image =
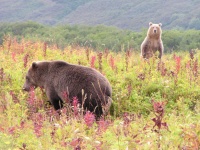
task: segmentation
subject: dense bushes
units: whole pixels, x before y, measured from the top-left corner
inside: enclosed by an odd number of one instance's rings
[[[20,40],[22,37],[27,39],[36,41],[38,40],[45,41],[50,44],[57,44],[61,49],[67,45],[77,45],[91,47],[96,50],[102,50],[106,48],[115,51],[123,51],[131,48],[137,51],[139,51],[141,43],[146,35],[147,29],[143,29],[142,32],[135,32],[128,30],[122,30],[115,27],[108,27],[101,25],[93,27],[85,26],[74,26],[66,25],[50,27],[51,26],[46,26],[32,22],[26,22],[24,23],[14,23],[12,24],[8,23],[4,23],[0,24],[0,43],[4,42],[3,41],[3,36],[8,34],[16,37]],[[187,31],[179,30],[163,30],[163,41],[165,49],[165,53],[180,50],[200,49],[200,30],[185,30]]]

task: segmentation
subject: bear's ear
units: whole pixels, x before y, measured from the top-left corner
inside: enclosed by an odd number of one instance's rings
[[[35,62],[32,63],[32,68],[34,69],[38,68],[38,64]]]
[[[159,23],[159,26],[162,26],[162,23]]]
[[[151,22],[149,22],[149,26],[150,26],[154,23]]]

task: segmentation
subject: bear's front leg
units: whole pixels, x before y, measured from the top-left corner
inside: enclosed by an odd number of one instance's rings
[[[158,51],[159,51],[159,53],[158,58],[161,59],[163,52],[163,51],[160,47]]]
[[[163,51],[164,49],[162,41],[159,43],[159,49],[158,47],[159,55],[158,57],[160,60],[163,54]]]
[[[54,90],[46,90],[46,94],[48,99],[54,107],[55,110],[58,110],[62,108],[63,106],[63,101],[61,99]]]
[[[160,60],[162,56],[162,52],[159,51],[159,55],[158,57]]]
[[[148,60],[148,51],[150,43],[150,42],[145,39],[141,45],[141,57],[145,59],[147,58]]]

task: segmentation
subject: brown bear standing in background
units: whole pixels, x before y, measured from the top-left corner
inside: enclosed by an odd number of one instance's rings
[[[106,114],[109,110],[112,101],[111,98],[112,94],[112,90],[109,81],[100,73],[94,69],[87,67],[76,65],[69,64],[63,61],[42,61],[40,62],[33,62],[31,67],[29,68],[23,88],[26,91],[30,91],[31,87],[43,87],[49,100],[56,110],[62,108],[63,104],[66,100],[66,92],[68,95],[70,102],[72,102],[72,98],[76,96],[81,104],[83,103],[84,110],[88,110],[95,113],[98,118],[103,114]],[[82,100],[85,95],[85,101]]]
[[[155,54],[156,51],[159,51],[159,55],[158,58],[161,58],[164,50],[162,39],[161,40],[162,31],[161,27],[162,25],[161,23],[157,24],[153,24],[151,21],[149,24],[149,27],[146,38],[144,40],[141,45],[141,55],[142,57],[147,59],[151,57]]]

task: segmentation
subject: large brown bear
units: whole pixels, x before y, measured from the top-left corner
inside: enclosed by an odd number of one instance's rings
[[[161,23],[157,24],[153,24],[151,21],[149,24],[149,27],[146,38],[144,40],[141,45],[141,55],[142,57],[147,59],[151,57],[155,54],[156,51],[160,51],[159,52],[158,58],[161,58],[164,50],[162,39],[161,40],[162,31],[161,27],[162,25]]]
[[[66,99],[66,92],[68,95],[70,102],[72,102],[72,98],[76,96],[81,104],[83,103],[84,110],[88,110],[95,113],[98,118],[103,114],[107,113],[110,107],[112,101],[111,98],[112,94],[112,90],[109,81],[100,73],[94,69],[87,67],[76,65],[70,64],[63,61],[42,61],[40,62],[33,62],[31,67],[29,68],[23,88],[26,91],[30,91],[31,87],[43,87],[49,100],[56,110],[62,108],[63,103]]]

